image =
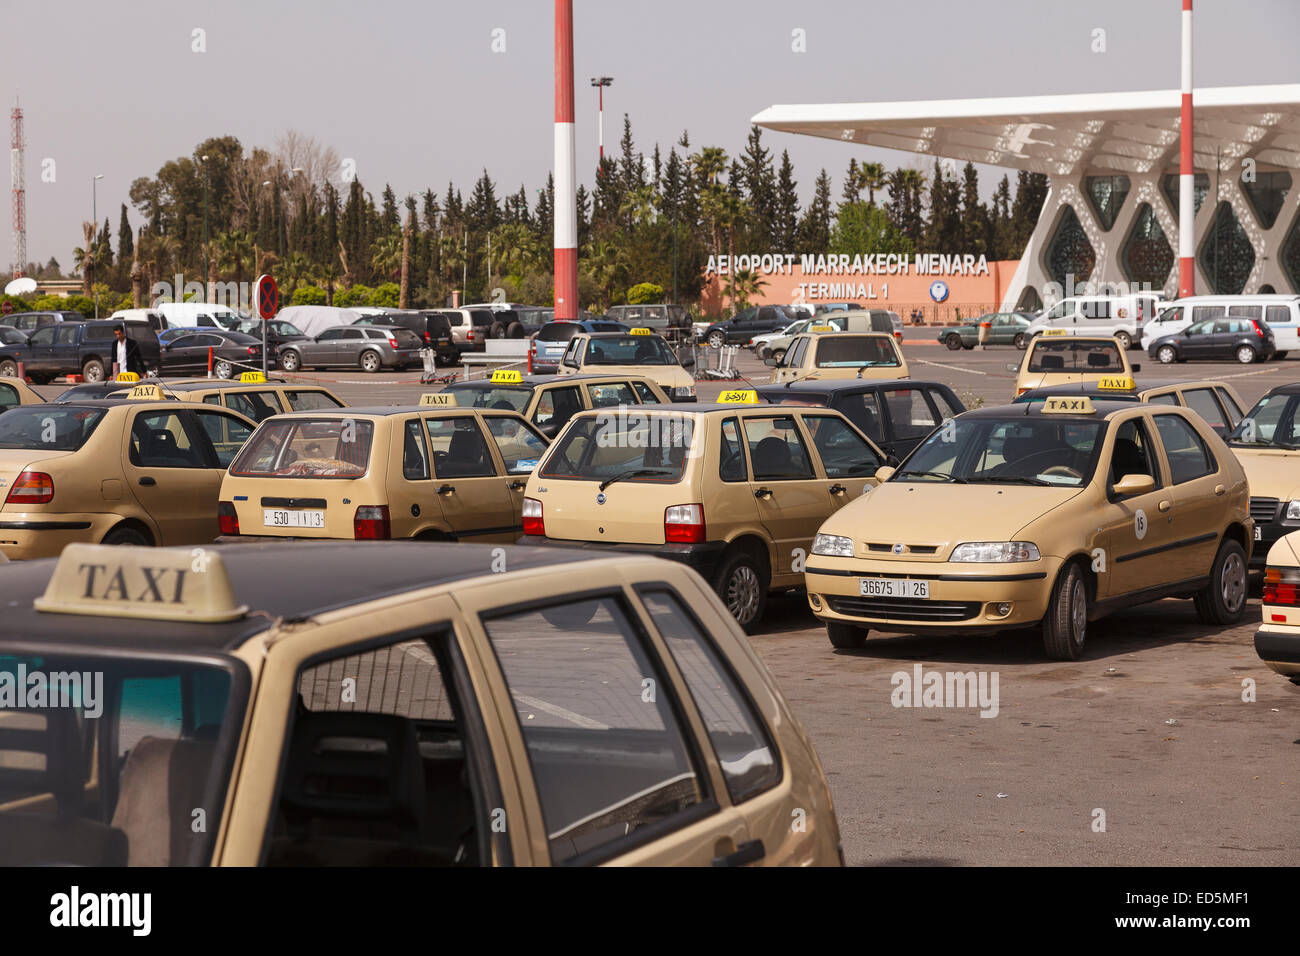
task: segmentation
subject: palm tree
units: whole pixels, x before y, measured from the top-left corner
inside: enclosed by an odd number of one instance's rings
[[[284,294],[285,299],[291,299],[294,291],[300,283],[309,283],[313,281],[315,273],[315,266],[304,254],[295,252],[287,257],[278,270],[283,279],[286,288]]]
[[[718,222],[727,229],[728,237],[728,261],[734,263],[734,239],[736,225],[745,220],[749,211],[749,205],[737,195],[724,190],[718,203],[717,216]],[[732,301],[733,308],[735,303]]]
[[[604,240],[599,240],[589,244],[583,251],[583,266],[590,277],[602,291],[602,306],[607,307],[611,302],[615,286],[626,277],[628,266],[626,255],[622,247]]]
[[[244,275],[243,268],[245,260],[252,260],[254,247],[250,235],[244,230],[231,230],[219,234],[216,239],[216,248],[218,267],[224,272],[232,273],[235,283],[242,285]]]
[[[710,221],[713,244],[713,251],[716,256],[719,244],[718,221],[722,194],[726,191],[717,182],[719,175],[727,168],[728,158],[727,153],[721,147],[705,147],[698,153],[690,157],[690,161],[698,177],[708,185],[700,191],[700,203],[703,212]]]
[[[886,178],[885,166],[881,163],[863,163],[859,168],[859,185],[869,191],[869,205],[874,206],[874,194],[877,189],[883,188]]]
[[[413,229],[413,213],[408,211],[407,219],[402,229],[399,308],[404,309],[409,307],[410,246]]]
[[[652,184],[632,189],[626,195],[619,209],[619,215],[633,225],[642,225],[652,221],[655,212],[654,199],[655,191]]]
[[[95,271],[97,249],[95,239],[97,228],[95,223],[83,222],[84,246],[74,249],[74,263],[82,271],[83,295],[89,297],[92,293]]]
[[[734,308],[743,309],[749,306],[751,298],[758,295],[768,283],[754,270],[742,270],[730,274],[726,287],[726,293]]]
[[[371,263],[376,274],[382,279],[389,280],[396,277],[401,266],[402,252],[402,240],[398,234],[389,234],[380,237],[371,244]]]

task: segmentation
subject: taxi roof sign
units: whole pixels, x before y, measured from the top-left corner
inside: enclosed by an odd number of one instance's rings
[[[835,330],[833,326],[829,325],[817,325],[809,328],[808,331],[817,333],[832,332]]]
[[[114,381],[125,384],[139,382],[139,374],[132,372],[119,372]]]
[[[213,548],[160,548],[71,543],[64,548],[43,595],[34,600],[35,609],[42,612],[209,623],[235,620],[247,614],[248,606],[238,604],[220,552]]]
[[[515,370],[498,369],[493,372],[490,381],[494,383],[518,384],[522,383],[522,375],[519,371]]]
[[[246,371],[241,373],[239,381],[242,383],[265,383],[267,380],[265,375],[260,371]]]
[[[163,400],[165,397],[162,389],[159,385],[150,383],[136,384],[128,393],[126,397],[133,400]]]
[[[1051,396],[1044,400],[1041,410],[1043,414],[1095,414],[1096,410],[1090,397],[1084,396]]]
[[[1056,328],[1054,329],[1046,329],[1039,333],[1043,336],[1063,336],[1069,334],[1069,330]]]
[[[719,403],[732,404],[758,404],[758,398],[756,390],[728,390],[721,393],[718,399]]]
[[[424,406],[437,406],[458,407],[459,403],[457,397],[453,394],[449,392],[441,392],[439,393],[423,393],[420,398],[419,405]]]
[[[1099,379],[1097,387],[1103,390],[1122,390],[1131,391],[1136,389],[1136,384],[1134,378],[1127,376],[1106,376]]]
[[[648,335],[652,334],[649,328],[642,327],[630,328],[630,334],[635,335]]]

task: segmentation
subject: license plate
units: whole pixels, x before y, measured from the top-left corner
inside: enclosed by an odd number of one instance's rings
[[[929,581],[891,578],[861,578],[860,583],[860,592],[861,596],[893,598],[929,599]]]
[[[1262,541],[1262,529],[1260,526],[1256,525],[1254,529],[1254,541]]]
[[[320,510],[311,510],[307,511],[264,509],[264,527],[324,529],[325,524],[325,512]]]

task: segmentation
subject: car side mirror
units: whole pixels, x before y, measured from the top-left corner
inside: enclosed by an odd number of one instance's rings
[[[896,469],[900,463],[900,459],[894,454],[888,454],[886,457],[886,466]]]
[[[780,366],[780,360],[773,356],[769,356],[764,361],[766,366],[775,368]]]
[[[874,475],[878,482],[883,483],[889,480],[895,473],[895,468],[891,466],[888,465],[878,468]]]
[[[1140,363],[1130,363],[1130,367],[1132,372],[1136,373],[1140,371],[1142,367]]]
[[[1146,494],[1155,490],[1155,481],[1150,475],[1138,474],[1126,474],[1112,487],[1116,496],[1126,497]]]

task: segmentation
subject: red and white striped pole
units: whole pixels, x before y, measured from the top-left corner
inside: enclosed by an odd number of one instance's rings
[[[1192,9],[1192,0],[1182,0],[1181,101],[1180,142],[1179,239],[1179,297],[1195,295],[1195,226],[1193,134]]]
[[[574,104],[573,31],[572,0],[555,0],[555,141],[554,164],[554,316],[556,320],[577,318],[577,230]]]

